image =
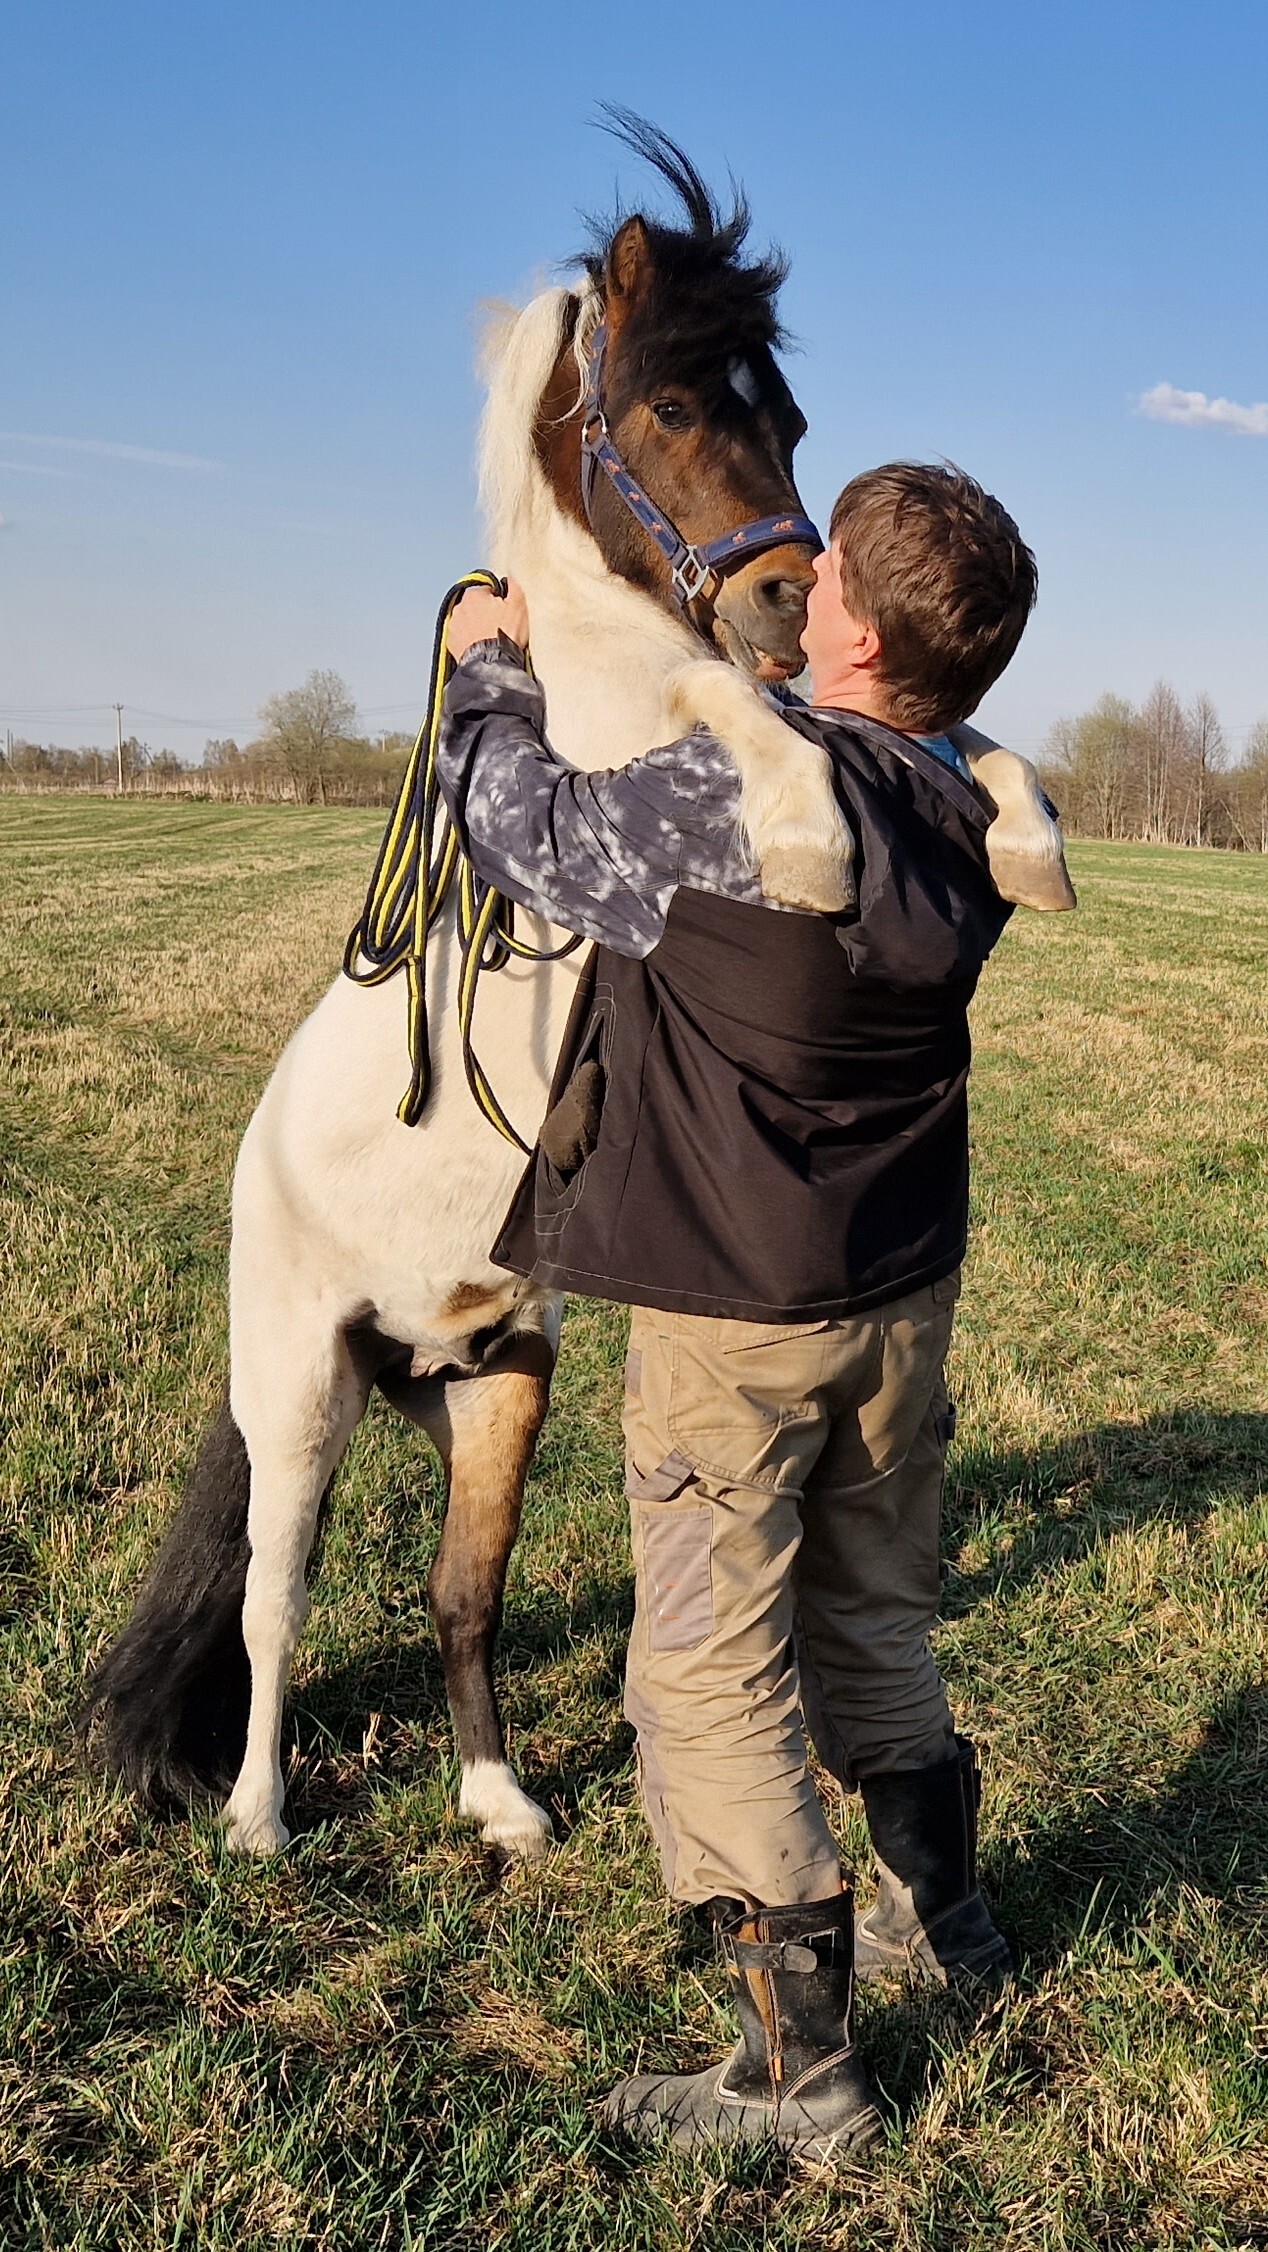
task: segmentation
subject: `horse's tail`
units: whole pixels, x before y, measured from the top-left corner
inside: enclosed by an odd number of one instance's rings
[[[250,1669],[241,1626],[249,1551],[247,1524],[250,1477],[247,1449],[226,1399],[206,1432],[179,1507],[122,1633],[98,1663],[90,1679],[80,1733],[96,1763],[155,1811],[169,1812],[230,1791],[244,1755],[250,1698]]]

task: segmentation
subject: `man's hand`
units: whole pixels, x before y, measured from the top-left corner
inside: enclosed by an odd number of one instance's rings
[[[501,632],[523,649],[528,645],[529,619],[525,597],[517,581],[507,578],[507,596],[501,599],[484,587],[472,587],[465,592],[451,613],[447,636],[449,653],[457,663],[477,641],[496,638]]]

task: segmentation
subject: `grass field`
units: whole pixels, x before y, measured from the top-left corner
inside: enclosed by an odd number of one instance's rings
[[[976,1231],[953,1368],[962,1417],[948,1498],[945,1616],[938,1647],[964,1726],[986,1747],[985,1877],[1025,1966],[1017,1992],[989,2009],[890,1990],[863,2002],[860,2033],[893,2112],[892,2141],[869,2173],[825,2183],[764,2157],[706,2163],[624,2152],[599,2134],[596,2098],[639,2058],[695,2066],[725,2038],[713,1968],[665,1910],[634,1798],[618,1685],[629,1598],[616,1423],[623,1322],[609,1309],[576,1305],[510,1586],[501,1668],[514,1752],[530,1790],[554,1806],[561,1845],[544,1865],[501,1882],[453,1816],[453,1765],[423,1586],[438,1527],[438,1482],[420,1437],[373,1411],[342,1475],[296,1680],[290,1852],[263,1868],[227,1859],[211,1821],[162,1829],[78,1775],[67,1721],[87,1662],[121,1620],[223,1375],[226,1189],[236,1140],[278,1047],[327,979],[370,867],[379,815],[3,801],[3,1450],[0,1549],[7,1656],[0,1840],[4,2033],[0,2078],[0,2241],[7,2247],[646,2248],[1091,2252],[1268,2245],[1268,1700],[1265,1617],[1268,1588],[1268,1154],[1268,861],[1158,849],[1086,845],[1071,854],[1084,905],[1077,918],[1016,917],[987,973],[976,1013]],[[863,1833],[846,1806],[842,1833],[865,1874]]]

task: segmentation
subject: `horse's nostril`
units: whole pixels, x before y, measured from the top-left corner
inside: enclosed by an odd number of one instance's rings
[[[757,599],[764,609],[782,616],[791,616],[804,612],[809,590],[809,584],[802,579],[773,576],[761,581],[756,589]]]

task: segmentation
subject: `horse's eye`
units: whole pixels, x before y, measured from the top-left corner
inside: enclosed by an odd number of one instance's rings
[[[654,401],[652,405],[652,413],[662,428],[672,431],[681,431],[691,426],[691,410],[681,401],[667,398]]]

